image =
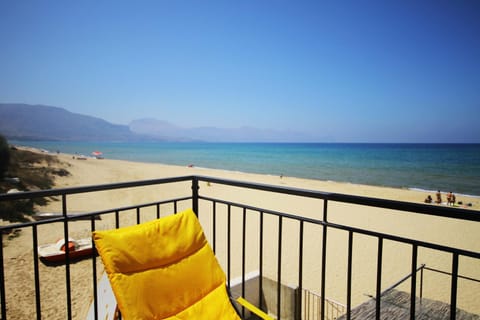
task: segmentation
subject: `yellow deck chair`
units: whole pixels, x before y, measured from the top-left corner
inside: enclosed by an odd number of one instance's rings
[[[226,277],[205,237],[201,226],[192,209],[180,213],[137,225],[112,230],[92,232],[94,241],[109,278],[122,318],[127,320],[170,319],[227,320],[241,318],[233,305],[226,288]],[[272,319],[267,314],[246,302],[242,297],[236,300],[263,319]]]

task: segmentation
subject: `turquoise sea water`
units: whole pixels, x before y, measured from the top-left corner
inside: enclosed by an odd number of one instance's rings
[[[294,176],[294,177],[404,188],[450,191],[460,194],[480,196],[480,144],[360,144],[308,143],[136,143],[116,143],[25,141],[10,141],[10,143],[41,148],[54,152],[75,153],[89,155],[92,151],[101,150],[106,158],[169,164],[184,166],[191,164],[202,167],[274,175]]]

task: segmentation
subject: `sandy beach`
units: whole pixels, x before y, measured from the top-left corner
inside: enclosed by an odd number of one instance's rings
[[[79,160],[68,154],[57,154],[72,175],[56,179],[57,188],[190,175],[194,174],[291,187],[421,203],[429,193],[417,191],[284,177],[233,172],[193,167],[185,167],[104,159]],[[388,233],[451,245],[474,251],[480,252],[480,224],[423,216],[419,217],[388,210],[355,207],[339,203],[330,203],[329,218],[331,222],[367,227]],[[31,318],[35,311],[31,229],[23,229],[19,236],[5,242],[4,256],[8,312],[11,320]],[[68,197],[67,204],[69,212],[88,212],[152,201],[162,198],[170,198],[190,194],[190,185],[180,183],[173,186],[147,187],[140,190],[123,189]],[[201,184],[200,194],[246,203],[271,209],[320,218],[323,202],[235,189],[212,184]],[[368,300],[367,294],[375,293],[374,275],[376,268],[376,240],[357,235],[354,240],[354,267],[353,306]],[[42,314],[45,319],[65,319],[65,268],[61,266],[47,266],[40,263],[40,274],[42,301]],[[327,284],[326,291],[329,298],[345,303],[346,271],[346,232],[329,230],[328,247]],[[84,319],[92,299],[92,260],[76,262],[71,267],[72,289],[72,310],[74,319]],[[385,241],[382,287],[388,287],[410,272],[410,246]],[[305,233],[304,287],[319,293],[321,236],[313,226],[306,225]],[[298,272],[298,224],[286,220],[282,229],[284,249],[282,272],[282,282],[289,285],[296,285]],[[480,284],[460,280],[459,285],[458,307],[473,313],[480,314]],[[450,290],[448,276],[432,273],[425,276],[424,295],[448,302]],[[446,271],[451,269],[451,256],[420,248],[418,262]],[[63,224],[49,224],[38,227],[38,244],[52,243],[63,236]],[[480,280],[480,262],[462,258],[460,262],[460,274]],[[90,237],[90,221],[77,221],[69,224],[70,235],[75,238]],[[268,218],[266,222],[271,224],[265,234],[266,248],[275,247],[278,235],[277,221]],[[276,251],[265,250],[265,273],[275,279],[276,263]],[[207,236],[211,236],[211,227],[207,215],[212,205],[202,202],[199,211]],[[258,270],[257,249],[247,245],[248,254],[247,271]],[[247,219],[249,240],[258,238],[258,222],[255,216]],[[95,224],[97,229],[114,228],[114,215],[107,215]],[[457,196],[457,201],[472,204],[472,210],[480,210],[480,198]],[[41,212],[61,212],[61,201],[51,201],[46,207],[38,208]],[[121,218],[121,226],[135,224],[136,212],[125,212]],[[226,248],[220,244],[224,232],[219,231],[217,250],[221,264],[226,266],[222,256]],[[142,215],[142,220],[154,219],[154,210],[146,210]],[[241,213],[234,211],[234,226],[241,226]],[[240,252],[240,243],[233,241],[233,252]],[[240,275],[240,268],[235,266],[232,270],[233,276]],[[181,203],[179,209],[187,208],[189,203]],[[99,258],[97,263],[99,275],[102,268]],[[171,211],[171,207],[165,206],[161,212]],[[239,236],[241,230],[234,230],[234,236]],[[401,288],[408,290],[409,282]]]

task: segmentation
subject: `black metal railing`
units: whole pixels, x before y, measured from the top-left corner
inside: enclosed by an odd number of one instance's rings
[[[415,299],[420,285],[416,275],[425,251],[448,257],[449,271],[449,319],[456,319],[458,305],[459,280],[466,277],[459,272],[466,264],[480,266],[480,254],[479,250],[393,232],[369,226],[368,221],[361,225],[350,224],[347,219],[338,219],[337,215],[355,215],[358,208],[367,208],[381,217],[408,215],[414,225],[417,218],[427,215],[448,221],[478,224],[480,220],[478,211],[388,200],[237,181],[201,176],[180,177],[31,192],[0,194],[0,202],[45,197],[60,197],[62,216],[54,219],[2,226],[0,230],[6,234],[18,229],[32,232],[32,244],[31,265],[33,270],[34,306],[28,318],[46,319],[44,310],[50,308],[43,299],[41,268],[37,251],[39,227],[56,223],[63,224],[62,237],[69,238],[71,223],[80,217],[90,219],[89,232],[96,230],[99,224],[95,217],[112,217],[115,229],[124,225],[120,222],[127,213],[134,212],[134,224],[191,207],[197,213],[212,246],[227,275],[227,285],[232,286],[239,280],[238,292],[249,299],[253,295],[257,305],[279,319],[308,319],[306,312],[301,310],[304,289],[314,292],[320,301],[316,319],[327,319],[327,305],[331,296],[345,306],[345,319],[349,319],[362,294],[357,285],[360,276],[357,272],[358,244],[370,243],[369,261],[375,261],[372,274],[367,281],[374,289],[376,319],[380,319],[382,293],[391,280],[386,269],[391,255],[391,244],[399,245],[406,254],[410,278],[410,318],[414,320],[416,313]],[[155,186],[168,186],[180,183],[182,191],[167,199],[160,190],[152,201],[111,208],[93,209],[79,215],[71,216],[68,201],[71,196],[80,194],[93,200],[98,193],[135,190]],[[93,254],[90,267],[88,261],[79,262],[91,271],[91,289],[86,296],[72,296],[72,266],[66,246],[65,275],[65,299],[64,313],[58,312],[58,319],[79,319],[85,316],[72,310],[72,299],[83,299],[88,307],[91,298],[94,314],[98,316],[97,283],[101,266],[98,258]],[[1,319],[21,319],[11,307],[19,296],[5,275],[8,264],[4,256],[6,240],[2,236],[0,255],[0,289]],[[256,283],[252,294],[247,277],[253,271],[257,272]],[[340,281],[334,276],[336,268],[345,271]],[[222,186],[222,198],[218,197],[217,186]],[[265,197],[271,197],[273,201],[261,201]],[[340,264],[338,256],[345,257]],[[155,214],[145,214],[153,210]]]

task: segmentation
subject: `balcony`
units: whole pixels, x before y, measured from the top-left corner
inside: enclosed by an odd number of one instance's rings
[[[277,319],[480,319],[480,213],[472,210],[394,201],[227,180],[201,176],[185,176],[172,178],[0,195],[0,201],[14,202],[34,198],[50,198],[50,206],[58,208],[59,217],[25,223],[2,226],[0,285],[1,319],[86,319],[104,319],[105,300],[100,285],[104,268],[96,254],[80,259],[69,259],[54,263],[40,259],[37,248],[41,245],[69,238],[88,238],[93,230],[117,228],[158,218],[192,207],[197,214],[213,249],[227,276],[227,282],[233,293],[245,297]],[[113,207],[108,200],[111,193],[121,193],[124,200]],[[19,239],[28,239],[28,248],[24,248]]]

